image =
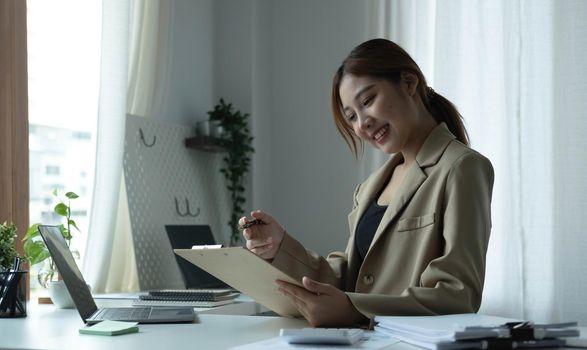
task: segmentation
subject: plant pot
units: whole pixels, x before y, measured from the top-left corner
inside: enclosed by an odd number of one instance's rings
[[[50,281],[47,288],[49,296],[51,299],[54,305],[58,308],[66,309],[70,309],[75,307],[74,303],[67,289],[67,288],[62,280],[58,281]]]
[[[196,135],[199,136],[209,137],[216,138],[221,138],[224,132],[224,128],[221,125],[219,121],[211,120],[205,120],[196,123]]]

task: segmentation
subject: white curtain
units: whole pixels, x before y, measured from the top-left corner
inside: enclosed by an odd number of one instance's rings
[[[397,42],[409,52],[420,65],[430,86],[455,103],[464,117],[473,147],[491,159],[496,174],[492,207],[492,233],[488,254],[486,279],[481,312],[540,321],[576,320],[587,325],[587,299],[583,296],[587,286],[587,274],[583,272],[587,261],[587,241],[582,236],[587,223],[587,158],[580,152],[587,147],[587,68],[583,62],[587,62],[587,1],[522,0],[482,1],[402,1],[378,0],[371,9],[374,36],[387,37]]]
[[[127,98],[128,106],[127,110],[129,114],[150,117],[163,115],[167,107],[167,98],[170,83],[169,79],[171,67],[170,53],[172,52],[171,27],[173,19],[173,1],[145,0],[134,0],[132,8],[132,26],[130,44],[128,93]]]
[[[132,115],[150,117],[164,113],[169,82],[170,61],[168,57],[171,50],[171,43],[172,1],[138,0],[131,0],[131,20],[127,106],[127,113]],[[118,215],[114,232],[117,242],[112,251],[105,292],[128,292],[140,290],[133,243],[132,232],[124,176],[121,172]]]
[[[86,252],[84,258],[84,275],[87,282],[91,285],[94,292],[103,292],[108,278],[107,273],[114,241],[114,224],[117,216],[118,200],[124,143],[127,82],[128,39],[129,11],[129,2],[121,0],[102,0],[102,31],[99,104],[97,132],[96,171],[92,206]]]
[[[169,83],[169,55],[171,44],[172,1],[138,0],[121,1],[115,0],[104,0],[104,10],[108,6],[113,7],[111,1],[125,8],[120,8],[116,18],[109,17],[107,12],[103,11],[103,25],[106,30],[119,27],[117,39],[120,43],[115,57],[106,49],[116,41],[104,33],[102,71],[116,74],[113,78],[117,81],[116,89],[110,90],[110,94],[100,99],[100,106],[116,103],[117,107],[116,111],[106,116],[99,115],[99,124],[103,130],[118,130],[108,140],[98,137],[97,150],[97,168],[93,208],[91,219],[93,228],[88,239],[85,274],[94,292],[124,292],[137,291],[139,287],[126,190],[122,168],[122,158],[124,143],[124,127],[127,113],[142,116],[151,116],[163,113],[166,107],[166,100]],[[102,74],[102,86],[108,82],[109,77]],[[112,152],[113,145],[116,145],[116,153]],[[110,55],[105,61],[104,55]]]

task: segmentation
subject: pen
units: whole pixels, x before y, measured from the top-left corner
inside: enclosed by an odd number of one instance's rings
[[[259,219],[256,219],[252,220],[239,227],[239,228],[244,230],[245,229],[251,227],[255,225],[261,224],[265,224],[266,223]]]
[[[14,260],[13,267],[13,271],[16,272],[19,270],[20,264],[20,259],[19,257],[15,257]]]
[[[11,304],[15,305],[15,301],[11,300],[16,298],[19,279],[20,275],[17,275],[20,263],[20,258],[15,256],[12,268],[8,270],[7,276],[3,279],[2,283],[2,287],[0,291],[0,312],[5,312],[11,308]],[[14,291],[14,297],[8,294],[12,291]]]

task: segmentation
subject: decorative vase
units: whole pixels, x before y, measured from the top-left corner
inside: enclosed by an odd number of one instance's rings
[[[68,309],[75,307],[74,303],[67,289],[67,288],[62,280],[58,281],[50,281],[47,288],[49,296],[54,304],[57,308]]]

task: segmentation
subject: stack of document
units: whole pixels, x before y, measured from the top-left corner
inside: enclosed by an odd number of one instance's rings
[[[454,315],[432,316],[383,316],[374,318],[378,323],[375,329],[380,332],[393,336],[402,341],[431,350],[446,350],[471,348],[476,349],[540,347],[560,347],[565,345],[564,337],[574,337],[579,336],[576,322],[540,325],[524,321],[492,316],[476,314],[458,314]]]
[[[185,290],[163,289],[161,290],[153,290],[144,295],[140,295],[139,298],[133,301],[133,306],[175,306],[198,307],[214,307],[233,303],[240,294],[230,289],[191,289]]]

